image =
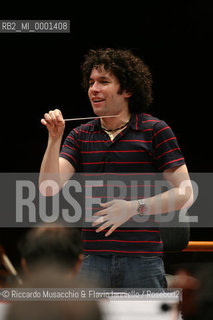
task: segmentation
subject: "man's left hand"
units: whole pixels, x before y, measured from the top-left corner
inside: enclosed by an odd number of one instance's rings
[[[93,215],[94,217],[99,216],[93,223],[92,226],[96,226],[100,224],[100,223],[104,223],[101,226],[96,229],[96,232],[99,232],[111,226],[111,227],[104,236],[108,236],[121,225],[123,224],[130,219],[133,215],[134,210],[133,205],[131,201],[121,200],[113,200],[105,203],[100,203],[100,206],[104,208]]]

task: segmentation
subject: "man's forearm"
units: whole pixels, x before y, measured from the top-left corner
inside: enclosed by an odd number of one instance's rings
[[[100,204],[102,209],[95,213],[93,216],[98,218],[93,222],[92,227],[97,226],[103,224],[96,229],[96,232],[100,232],[109,227],[111,228],[104,236],[109,236],[117,228],[134,216],[138,214],[139,202],[138,200],[126,201],[128,200],[113,200],[108,202]],[[144,211],[144,215],[150,215],[161,214],[176,211],[188,206],[192,205],[193,198],[193,194],[191,184],[189,180],[184,186],[180,187],[175,187],[165,192],[155,196],[148,198],[143,199],[143,203],[145,204],[146,210]]]
[[[179,210],[185,207],[189,207],[192,205],[193,201],[193,192],[191,187],[190,185],[185,188],[180,188],[176,187],[171,189],[167,191],[152,197],[143,199],[143,201],[146,207],[145,214],[151,215],[160,214],[166,213]],[[134,215],[138,214],[137,210],[138,206],[138,201],[132,201],[133,206],[134,210]]]
[[[51,180],[55,182],[58,187],[61,188],[61,179],[60,175],[59,158],[60,147],[61,143],[61,139],[59,139],[55,141],[49,138],[47,148],[44,155],[41,166],[40,170],[39,183],[39,187],[42,183],[48,181],[46,180]],[[39,190],[43,193],[41,189]]]

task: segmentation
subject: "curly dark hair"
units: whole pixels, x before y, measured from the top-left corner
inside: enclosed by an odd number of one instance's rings
[[[89,84],[89,79],[93,68],[97,68],[102,65],[106,71],[110,72],[115,75],[118,80],[120,84],[120,89],[119,93],[122,93],[124,89],[132,93],[132,95],[129,99],[129,108],[130,112],[141,112],[146,111],[151,104],[153,100],[152,95],[152,76],[148,66],[144,62],[142,59],[136,56],[129,50],[122,50],[110,48],[104,49],[102,48],[97,50],[91,49],[85,57],[85,60],[81,67],[83,75],[82,81],[82,85],[85,90],[88,90]]]

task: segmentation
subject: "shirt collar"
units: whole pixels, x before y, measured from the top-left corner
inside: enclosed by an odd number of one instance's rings
[[[131,130],[137,130],[135,131],[142,130],[142,114],[140,113],[132,113],[129,124],[129,128],[133,129]],[[100,130],[101,128],[101,123],[99,118],[97,119],[95,119],[88,123],[89,128],[87,129],[92,132],[96,130]]]
[[[142,118],[143,118],[141,113],[133,113],[130,120],[130,125],[131,129],[136,131],[141,130],[143,129]]]

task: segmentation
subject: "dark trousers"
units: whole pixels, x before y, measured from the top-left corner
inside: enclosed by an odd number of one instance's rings
[[[147,257],[143,256],[138,257],[124,256],[108,255],[110,256],[92,255],[85,255],[79,275],[79,276],[90,280],[94,280],[100,284],[100,287],[107,288],[166,288],[166,282],[164,266],[162,258],[158,256]]]

